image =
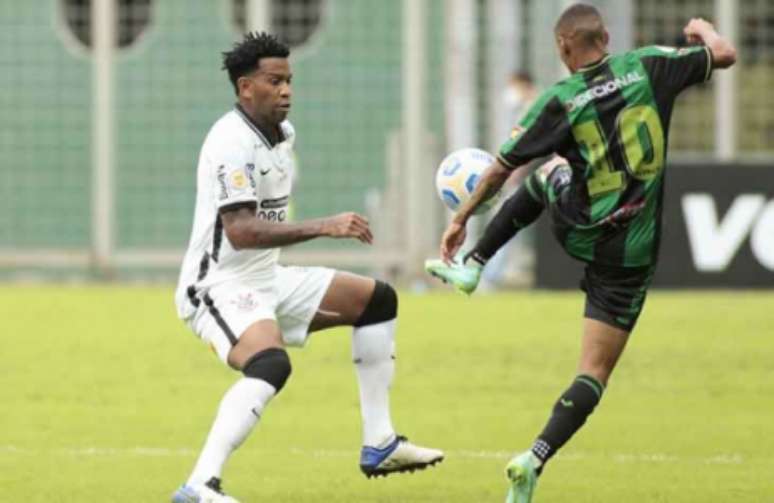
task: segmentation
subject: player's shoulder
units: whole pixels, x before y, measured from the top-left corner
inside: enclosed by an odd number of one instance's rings
[[[231,140],[236,139],[250,138],[252,133],[250,129],[245,122],[236,111],[232,109],[224,114],[215,122],[211,128],[207,139],[214,142]]]
[[[280,128],[282,132],[285,141],[289,142],[291,145],[295,143],[296,135],[296,131],[294,127],[290,121],[286,119],[280,124]]]
[[[235,111],[231,110],[219,118],[210,129],[204,142],[203,149],[207,152],[215,153],[230,150],[252,147],[252,133]]]
[[[625,55],[632,55],[641,59],[644,58],[653,57],[674,58],[705,50],[704,46],[676,47],[660,45],[651,45],[638,48],[624,54]]]
[[[545,107],[556,108],[557,111],[565,112],[566,106],[566,102],[587,89],[585,79],[581,73],[575,73],[557,82],[545,91],[542,98]]]

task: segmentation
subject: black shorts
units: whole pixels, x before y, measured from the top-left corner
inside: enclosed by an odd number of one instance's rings
[[[627,268],[603,266],[590,263],[585,268],[584,277],[579,287],[586,293],[585,317],[597,320],[621,329],[631,332],[635,325],[643,307],[647,291],[653,277],[654,267]]]

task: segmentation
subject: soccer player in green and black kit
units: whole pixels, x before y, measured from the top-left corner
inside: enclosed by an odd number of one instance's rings
[[[460,208],[441,240],[441,260],[427,261],[426,270],[466,293],[472,293],[487,260],[518,231],[532,223],[545,209],[552,219],[554,233],[568,254],[586,263],[581,288],[587,293],[578,376],[555,404],[550,419],[529,450],[513,458],[505,470],[511,482],[507,502],[530,502],[537,477],[547,462],[585,422],[595,408],[640,313],[658,257],[667,139],[674,100],[688,86],[708,81],[714,69],[727,68],[735,63],[736,53],[732,45],[717,34],[710,22],[693,18],[683,30],[691,47],[678,49],[652,46],[617,55],[607,54],[609,37],[599,12],[592,6],[577,3],[562,13],[554,29],[560,57],[572,74],[546,91],[503,146],[495,163],[487,169],[470,200]],[[533,159],[552,154],[559,155],[529,176],[515,194],[505,202],[473,249],[458,263],[453,260],[464,240],[466,222],[480,204],[497,192],[510,173]]]

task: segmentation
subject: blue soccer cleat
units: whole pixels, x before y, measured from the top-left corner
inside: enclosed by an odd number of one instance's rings
[[[409,442],[405,436],[397,436],[388,446],[381,449],[364,445],[361,451],[360,464],[361,471],[369,478],[388,475],[393,473],[410,472],[426,468],[442,461],[444,457],[443,451],[417,446]]]

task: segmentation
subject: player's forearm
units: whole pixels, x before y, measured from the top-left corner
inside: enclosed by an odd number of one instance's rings
[[[495,195],[502,187],[512,171],[501,165],[499,161],[495,161],[495,163],[485,170],[469,200],[459,208],[453,219],[455,223],[464,225],[470,217],[481,204]]]
[[[293,223],[272,223],[254,217],[250,222],[246,222],[229,232],[229,239],[233,247],[238,250],[243,249],[256,249],[281,247],[303,242],[326,235],[325,219],[316,219]]]

